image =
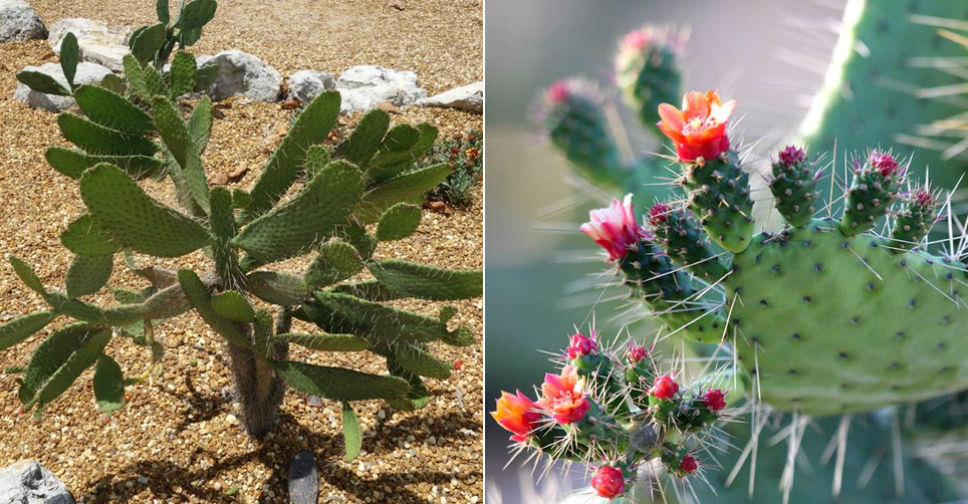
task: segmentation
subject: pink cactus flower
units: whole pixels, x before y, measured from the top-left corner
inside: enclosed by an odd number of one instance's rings
[[[898,164],[891,154],[889,153],[878,151],[872,151],[869,158],[871,166],[884,177],[889,177],[899,173]]]
[[[570,343],[568,349],[568,355],[569,359],[576,359],[585,355],[594,354],[598,352],[595,333],[593,330],[590,337],[587,337],[582,334],[578,333],[575,334],[570,337]]]
[[[725,394],[721,389],[713,389],[706,392],[703,397],[703,404],[712,411],[720,411],[726,407]]]
[[[553,83],[546,91],[546,97],[547,101],[553,104],[560,104],[565,102],[569,97],[571,93],[568,82],[565,80],[560,80]]]
[[[630,32],[623,37],[621,44],[621,50],[641,51],[647,47],[651,39],[652,32],[643,29],[638,29]]]
[[[662,375],[655,379],[653,386],[650,390],[650,394],[660,399],[672,399],[678,391],[679,386],[669,375]]]
[[[644,234],[633,213],[632,194],[630,193],[621,201],[615,199],[608,208],[594,210],[590,211],[590,221],[580,226],[580,231],[592,238],[596,243],[604,248],[609,254],[608,262],[612,262],[625,256],[631,246],[635,244]]]
[[[599,468],[595,474],[591,481],[591,485],[600,497],[611,499],[621,495],[625,489],[625,484],[623,474],[620,469],[606,465]]]
[[[591,406],[584,393],[584,379],[580,379],[574,366],[567,366],[562,370],[561,375],[546,374],[542,389],[543,397],[536,403],[543,409],[549,411],[552,417],[560,424],[568,424],[580,421]]]
[[[783,164],[789,166],[798,164],[804,162],[807,157],[805,151],[801,148],[794,145],[789,145],[779,153],[779,161]]]

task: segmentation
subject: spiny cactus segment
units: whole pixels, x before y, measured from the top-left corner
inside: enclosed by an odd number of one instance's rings
[[[597,338],[594,329],[588,335],[578,333],[571,336],[567,350],[561,353],[559,374],[547,374],[540,388],[540,398],[533,400],[518,390],[515,394],[503,392],[491,414],[511,435],[515,450],[530,450],[559,459],[584,462],[597,467],[590,483],[599,496],[611,499],[620,497],[635,484],[639,467],[655,462],[664,466],[669,474],[681,479],[695,474],[701,468],[695,455],[705,447],[705,438],[724,414],[726,393],[722,389],[699,383],[682,386],[672,376],[659,373],[657,356],[643,347],[630,342],[625,347],[607,348]]]
[[[50,305],[50,309],[25,315],[0,325],[0,350],[18,344],[58,319],[76,321],[44,338],[24,371],[18,395],[25,408],[38,412],[65,391],[86,368],[96,364],[94,391],[98,406],[107,413],[123,406],[126,381],[119,365],[106,353],[111,337],[123,336],[149,348],[157,362],[164,347],[153,338],[153,327],[164,320],[193,310],[226,342],[245,428],[252,437],[264,437],[275,425],[286,388],[341,402],[347,440],[359,439],[353,402],[381,398],[396,408],[410,410],[426,405],[429,394],[423,378],[447,379],[453,366],[432,356],[428,344],[435,341],[463,347],[474,342],[468,327],[449,324],[457,309],[447,306],[434,318],[384,304],[393,299],[458,300],[482,295],[482,271],[454,270],[399,260],[377,260],[372,256],[381,243],[409,237],[420,225],[422,196],[452,173],[447,163],[414,168],[414,164],[432,146],[437,130],[429,125],[391,125],[388,113],[378,110],[367,113],[347,140],[330,150],[322,145],[340,113],[340,94],[324,92],[302,110],[252,188],[231,190],[208,183],[201,161],[212,123],[210,101],[203,97],[186,119],[155,68],[127,56],[127,80],[115,91],[99,86],[78,86],[73,93],[84,116],[66,112],[57,119],[60,130],[76,148],[50,147],[46,158],[57,171],[77,181],[86,210],[61,235],[62,244],[75,255],[61,291],[46,287],[25,261],[8,257],[18,277]],[[290,343],[318,351],[370,352],[386,359],[387,374],[374,374],[289,359]],[[118,304],[102,307],[87,302],[85,296],[102,290],[111,278],[115,255],[122,253],[128,267],[148,283],[141,291],[114,290]],[[174,35],[180,45],[192,44],[214,10],[214,0],[195,0],[184,5]],[[143,264],[153,257],[181,257],[201,249],[211,260],[203,269],[174,271]],[[139,182],[148,176],[172,182],[180,209],[154,198]],[[316,256],[305,272],[278,271],[272,263],[305,255]],[[295,333],[290,330],[293,317],[315,324],[317,332]],[[359,443],[347,442],[347,457],[358,454]],[[171,84],[177,83],[178,54],[175,59]],[[347,281],[365,271],[371,280]]]

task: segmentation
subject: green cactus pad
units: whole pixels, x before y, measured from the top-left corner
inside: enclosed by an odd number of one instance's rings
[[[322,93],[306,106],[292,126],[281,144],[271,157],[265,169],[250,192],[252,200],[246,209],[247,213],[245,220],[249,220],[271,208],[288,189],[297,178],[306,159],[306,153],[310,146],[321,142],[326,139],[337,118],[340,107],[340,96],[338,92],[333,91]]]
[[[130,86],[131,93],[141,99],[146,101],[151,99],[153,95],[149,90],[146,82],[145,71],[142,64],[130,53],[124,56],[122,61],[125,76]]]
[[[188,31],[201,29],[206,24],[213,18],[217,7],[217,2],[214,0],[193,0],[185,4],[175,25],[177,27]]]
[[[188,126],[192,140],[197,150],[200,154],[204,152],[209,140],[212,124],[212,104],[211,99],[207,96],[203,96],[197,103],[188,121]]]
[[[182,175],[193,200],[206,214],[210,213],[209,191],[200,156],[200,152],[195,145],[187,124],[182,118],[175,104],[165,97],[157,96],[152,101],[152,110],[157,127],[166,147],[175,159],[182,170]]]
[[[243,323],[255,321],[255,312],[252,307],[246,299],[244,295],[236,291],[229,290],[213,295],[211,299],[211,306],[215,313],[222,317],[233,321]]]
[[[701,164],[687,164],[683,185],[689,192],[689,205],[698,218],[712,240],[732,252],[740,252],[748,246],[753,227],[752,201],[750,197],[748,174],[742,170],[736,152],[728,151],[727,157],[708,160]]]
[[[313,365],[294,361],[272,362],[278,374],[293,388],[309,394],[340,401],[351,401],[373,399],[389,399],[402,397],[409,392],[411,386],[404,380],[394,376],[379,376],[341,368]]]
[[[120,251],[122,247],[107,234],[90,215],[85,214],[69,224],[68,228],[60,237],[62,244],[71,251],[80,256],[97,256],[114,254]]]
[[[400,342],[426,342],[446,339],[450,334],[445,325],[436,319],[357,298],[348,295],[323,291],[315,292],[316,303],[303,305],[301,315],[331,333],[349,333],[358,335],[372,344],[390,344]]]
[[[379,302],[392,300],[401,298],[403,296],[391,290],[381,283],[377,281],[366,281],[362,282],[351,282],[338,285],[330,289],[331,292],[345,294],[370,301]]]
[[[249,274],[246,278],[246,285],[249,292],[266,302],[283,306],[291,306],[300,304],[311,295],[311,290],[305,281],[299,276],[283,273],[264,271],[258,271]]]
[[[357,218],[366,223],[375,222],[385,210],[397,203],[403,202],[410,203],[421,203],[425,193],[445,180],[452,170],[446,163],[443,163],[405,173],[382,183],[366,193],[356,214]]]
[[[158,23],[147,27],[132,34],[130,44],[131,53],[140,63],[145,64],[149,63],[153,61],[157,52],[165,41],[167,33],[167,27],[162,23]]]
[[[398,365],[416,375],[430,378],[445,379],[449,377],[453,366],[449,363],[436,359],[425,350],[418,345],[407,343],[395,345],[393,353]]]
[[[776,409],[819,415],[868,410],[889,404],[913,401],[968,387],[964,330],[968,323],[963,283],[968,279],[963,266],[923,253],[893,254],[872,236],[845,237],[835,230],[834,221],[815,221],[813,226],[781,236],[759,236],[745,252],[734,257],[735,272],[726,280],[728,297],[737,292],[743,302],[735,302],[731,323],[740,330],[735,345],[743,363],[759,375],[763,400]]]
[[[351,352],[367,350],[367,342],[354,334],[313,334],[285,333],[275,336],[276,340],[292,343],[314,350],[327,351]]]
[[[213,307],[211,294],[196,274],[190,270],[179,270],[178,275],[179,284],[185,295],[205,322],[231,343],[244,349],[252,349],[252,343],[246,335],[242,333],[236,323],[218,314]]]
[[[95,362],[111,337],[111,330],[81,323],[69,326],[53,334],[40,345],[34,353],[27,367],[18,395],[27,411],[37,404],[43,405],[55,399],[70,386],[83,371]]]
[[[102,412],[107,413],[123,408],[124,402],[124,381],[122,369],[116,361],[103,353],[98,359],[93,381],[93,389],[97,406]]]
[[[35,272],[27,263],[15,256],[9,255],[8,259],[15,271],[18,277],[27,287],[41,295],[46,295],[46,290],[41,281]]]
[[[344,402],[342,409],[342,420],[345,449],[345,461],[351,461],[359,455],[362,445],[362,431],[357,416],[348,402]]]
[[[80,182],[81,196],[97,223],[114,238],[128,248],[144,253],[161,257],[179,257],[209,244],[211,238],[207,230],[191,219],[147,196],[137,184],[120,169],[108,164],[100,164],[86,171]]]
[[[0,325],[0,350],[8,348],[22,341],[38,331],[42,329],[56,317],[56,313],[52,311],[41,311],[22,316]]]
[[[322,238],[330,235],[334,228],[345,221],[351,209],[359,200],[362,191],[360,171],[354,166],[342,161],[336,161],[331,163],[309,182],[303,190],[289,201],[254,220],[242,230],[233,243],[247,251],[253,259],[264,262],[273,262],[304,253]]]
[[[390,120],[389,114],[385,111],[375,108],[364,116],[348,138],[337,147],[334,153],[337,157],[342,157],[364,169],[372,157],[380,147],[384,136],[387,132]]]
[[[139,180],[157,175],[166,168],[164,161],[154,157],[143,155],[122,155],[118,156],[104,155],[91,155],[79,150],[75,150],[58,147],[49,147],[45,154],[45,158],[52,167],[59,172],[73,179],[79,179],[86,169],[99,163],[109,163],[121,168],[135,179]]]
[[[157,146],[149,140],[138,136],[129,135],[113,129],[102,126],[85,118],[69,113],[65,113],[58,116],[57,122],[65,138],[91,154],[118,155],[137,155],[152,156],[157,150]]]
[[[391,241],[403,239],[411,235],[419,226],[421,220],[422,214],[421,208],[416,205],[405,203],[398,203],[385,211],[381,216],[379,220],[376,232],[376,238],[381,241]]]
[[[308,285],[315,287],[327,286],[349,278],[363,270],[364,264],[357,251],[352,245],[341,241],[330,241],[320,246],[320,253],[307,269],[305,280]]]
[[[60,83],[48,74],[29,70],[22,70],[16,74],[17,80],[26,85],[32,90],[43,93],[61,96],[70,96],[71,92]]]
[[[66,80],[72,88],[75,86],[74,79],[80,57],[79,45],[77,38],[73,33],[69,32],[64,37],[61,43],[60,52],[60,64]]]
[[[192,54],[182,51],[178,51],[174,56],[171,64],[170,77],[171,97],[176,98],[191,92],[195,89],[195,79],[197,71],[197,65],[196,60]]]
[[[368,262],[367,267],[377,280],[389,289],[403,297],[413,297],[432,300],[452,300],[478,297],[482,295],[483,273],[479,270],[452,270],[400,260],[385,260]]]
[[[547,129],[550,140],[579,171],[581,175],[593,182],[618,187],[624,186],[624,180],[629,174],[622,164],[621,156],[602,108],[597,99],[582,92],[570,90],[561,103],[550,105],[544,124]]]
[[[373,183],[378,184],[397,176],[411,167],[413,163],[431,149],[439,131],[428,124],[419,124],[416,128],[406,125],[398,125],[391,129],[384,138],[383,143],[368,165],[367,177]]]
[[[96,292],[106,284],[111,274],[113,266],[113,255],[91,255],[89,256],[76,256],[69,269],[66,278],[67,295],[72,299]]]

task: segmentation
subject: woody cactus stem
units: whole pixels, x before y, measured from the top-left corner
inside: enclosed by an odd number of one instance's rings
[[[225,346],[231,362],[231,369],[242,414],[241,421],[247,432],[252,438],[261,439],[277,425],[279,417],[279,412],[286,390],[285,383],[272,367],[252,350],[227,342]],[[276,360],[284,360],[288,357],[289,345],[285,342],[272,344],[268,358]],[[240,325],[243,334],[252,335],[254,328],[250,325]]]

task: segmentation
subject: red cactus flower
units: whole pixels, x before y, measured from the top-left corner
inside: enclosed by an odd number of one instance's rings
[[[611,499],[620,495],[625,491],[625,486],[623,474],[620,469],[606,465],[599,468],[595,474],[591,481],[591,485],[600,497]]]
[[[595,339],[595,332],[592,331],[591,336],[587,337],[582,334],[578,333],[575,334],[570,337],[570,343],[568,349],[568,355],[569,359],[575,359],[590,354],[597,353],[598,349]]]
[[[714,159],[729,148],[729,141],[726,131],[728,120],[735,107],[735,101],[721,102],[717,92],[711,90],[704,94],[700,92],[690,92],[685,95],[681,111],[672,105],[664,103],[659,106],[658,111],[662,120],[657,124],[661,131],[672,140],[675,145],[680,161],[691,162],[699,158]]]
[[[884,177],[888,177],[898,173],[898,164],[891,154],[889,153],[878,151],[872,151],[869,158],[871,166]]]
[[[542,389],[543,396],[537,403],[540,407],[550,412],[552,417],[559,423],[564,424],[574,423],[582,419],[590,407],[590,404],[584,393],[584,379],[579,379],[576,369],[572,366],[567,366],[562,370],[561,375],[546,374]]]
[[[804,162],[807,156],[803,149],[794,145],[789,145],[779,153],[779,159],[782,164],[790,166],[791,165],[795,165]]]
[[[685,455],[682,459],[679,464],[678,469],[685,475],[690,475],[694,473],[698,468],[698,464],[695,458],[690,455]]]
[[[632,194],[627,194],[623,201],[613,200],[610,207],[590,211],[590,221],[580,226],[580,231],[592,238],[609,253],[609,263],[625,256],[631,246],[637,242],[643,235],[643,230],[636,222],[631,201]]]
[[[669,375],[662,375],[655,379],[653,386],[650,390],[650,394],[651,394],[660,399],[672,399],[678,391],[678,385]]]
[[[720,411],[726,407],[725,394],[721,389],[712,389],[705,393],[702,401],[704,405],[712,411]]]
[[[637,363],[644,359],[648,356],[648,352],[644,346],[634,344],[630,344],[626,354],[629,361],[633,363]]]
[[[927,208],[932,208],[935,204],[934,199],[930,192],[923,188],[919,188],[913,195],[913,200],[914,204],[920,207]]]
[[[496,410],[490,413],[494,419],[510,432],[515,433],[511,437],[512,441],[522,442],[526,441],[531,433],[537,426],[541,418],[541,414],[537,411],[538,405],[519,391],[516,391],[516,395],[502,391],[502,397],[497,400]]]

